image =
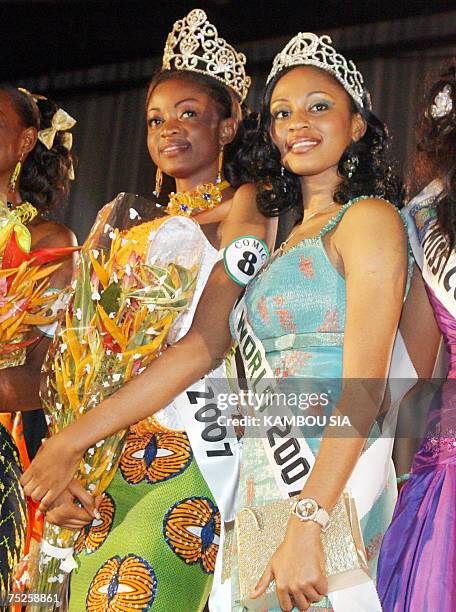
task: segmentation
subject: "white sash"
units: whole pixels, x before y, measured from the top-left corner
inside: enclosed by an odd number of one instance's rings
[[[390,431],[388,438],[379,438],[362,454],[355,467],[348,484],[355,501],[360,519],[368,513],[384,489],[391,467],[391,454],[393,442],[393,435],[398,403],[411,384],[409,379],[416,375],[399,332],[395,344],[390,372],[397,376],[403,375],[407,377],[402,388],[394,384],[391,400],[391,407],[385,422]],[[274,450],[277,440],[271,431],[262,431],[262,438],[266,454],[282,497],[286,498],[301,490],[316,459],[297,426],[291,426],[286,434],[287,440],[291,439],[294,451],[285,462]],[[275,378],[267,360],[261,341],[256,337],[249,323],[244,299],[241,297],[234,309],[234,330],[244,362],[247,380],[252,391],[258,395],[272,391],[270,384]],[[381,605],[373,581],[348,589],[327,594],[335,612],[345,612],[349,610],[368,612],[381,612]],[[303,468],[307,463],[308,469],[294,482],[292,477],[300,474],[293,471],[287,471],[289,461],[296,463],[300,461],[298,468]],[[371,465],[380,465],[384,467],[381,478],[372,478]],[[285,414],[290,409],[281,407],[281,416]]]
[[[452,252],[447,261],[445,253],[446,239],[438,227],[435,209],[435,202],[444,187],[437,179],[431,183],[408,204],[404,211],[408,224],[409,237],[415,259],[422,272],[423,278],[439,300],[452,316],[456,317],[456,250]]]
[[[224,521],[231,521],[234,516],[234,501],[239,475],[239,446],[233,427],[222,427],[216,422],[220,413],[217,406],[217,393],[230,392],[226,378],[225,366],[223,365],[179,395],[170,406],[157,413],[156,417],[166,425],[186,430],[196,462],[213,495]],[[148,260],[163,266],[172,261],[190,269],[197,263],[199,268],[196,288],[190,308],[177,318],[168,336],[168,342],[172,344],[184,336],[190,327],[198,303],[218,254],[208,241],[197,223],[190,219],[181,217],[171,217],[164,221],[150,238]]]
[[[226,376],[226,371],[224,363],[209,375],[197,382],[174,400],[174,404],[188,436],[197,463],[214,497],[224,522],[233,521],[235,511],[235,499],[239,475],[240,446],[233,427],[229,422],[225,425],[218,422],[221,412],[217,404],[218,393],[231,393]]]

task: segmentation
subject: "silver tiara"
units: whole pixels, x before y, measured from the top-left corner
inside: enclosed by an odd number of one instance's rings
[[[332,74],[341,84],[360,107],[364,107],[363,100],[364,87],[362,75],[357,69],[353,61],[348,60],[331,46],[332,40],[327,34],[320,37],[313,33],[306,32],[297,34],[294,38],[290,40],[284,48],[274,59],[271,71],[267,79],[267,84],[277,74],[286,68],[293,66],[306,65],[316,66]]]
[[[205,74],[220,81],[233,90],[239,96],[241,103],[246,97],[252,80],[245,72],[246,56],[238,52],[222,38],[218,36],[217,29],[207,19],[206,13],[200,9],[194,9],[184,18],[175,22],[172,30],[168,36],[164,51],[162,69],[167,70],[171,69],[196,72]]]

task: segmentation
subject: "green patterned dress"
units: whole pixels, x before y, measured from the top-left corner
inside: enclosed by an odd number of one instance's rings
[[[92,522],[80,535],[76,545],[78,567],[71,575],[69,612],[113,612],[135,610],[152,610],[158,612],[197,612],[203,609],[210,593],[219,543],[221,523],[220,515],[212,495],[197,465],[187,436],[180,423],[175,408],[171,405],[152,417],[131,428],[121,458],[119,468],[105,494],[100,509],[101,518]],[[216,250],[207,242],[195,294],[200,294],[216,258]],[[195,299],[180,334],[190,326],[197,299]],[[145,236],[139,229],[138,240]]]

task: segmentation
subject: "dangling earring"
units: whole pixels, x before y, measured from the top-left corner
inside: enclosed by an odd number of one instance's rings
[[[223,146],[220,150],[218,161],[218,171],[215,183],[218,184],[222,182],[223,160],[224,162],[224,151]]]
[[[16,190],[16,185],[22,169],[22,161],[20,158],[16,164],[8,184],[8,188],[13,194]]]
[[[280,173],[282,178],[285,178],[285,168],[282,164],[281,167]],[[286,182],[284,182],[283,189],[283,190],[286,194],[287,190],[287,186]]]
[[[351,155],[344,163],[344,168],[347,173],[347,177],[351,179],[356,171],[359,164],[359,159],[357,155]]]
[[[161,191],[163,179],[163,174],[160,168],[158,167],[157,166],[155,181],[155,190],[154,188],[153,194],[157,197],[159,197]]]

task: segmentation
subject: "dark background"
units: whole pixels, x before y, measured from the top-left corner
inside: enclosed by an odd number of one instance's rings
[[[267,1],[229,0],[198,1],[190,0],[146,1],[142,0],[84,1],[59,0],[44,2],[30,0],[26,2],[12,1],[0,2],[0,19],[3,41],[6,45],[6,62],[3,54],[0,70],[0,80],[8,80],[58,71],[85,68],[92,66],[151,57],[160,55],[164,41],[172,23],[194,8],[204,8],[225,39],[233,43],[237,43],[282,36],[291,36],[299,30],[310,31],[383,21],[419,15],[429,15],[456,8],[456,2],[450,0],[416,1],[334,0]]]
[[[414,151],[414,127],[426,80],[437,73],[442,64],[456,54],[456,2],[447,0],[395,2],[320,0],[265,2],[227,0],[193,1],[61,1],[0,2],[0,82],[10,82],[53,97],[79,121],[74,132],[74,148],[80,160],[69,209],[63,218],[83,240],[98,209],[120,191],[133,191],[152,197],[154,170],[148,157],[145,142],[144,98],[148,79],[158,66],[166,36],[174,21],[196,7],[204,8],[222,36],[248,56],[248,71],[255,79],[248,102],[257,108],[265,77],[274,56],[297,31],[312,31],[331,34],[336,47],[357,62],[373,95],[375,111],[390,127],[393,138],[393,151],[405,169]]]

